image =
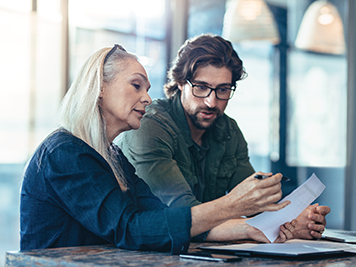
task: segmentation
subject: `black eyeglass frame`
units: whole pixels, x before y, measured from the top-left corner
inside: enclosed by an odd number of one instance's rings
[[[126,52],[127,51],[123,48],[124,47],[118,44],[115,44],[113,48],[108,52],[104,60],[104,65],[108,59],[116,50],[117,49],[121,50],[122,51]]]
[[[194,94],[194,87],[199,86],[203,86],[202,85],[194,84],[187,79],[187,83],[191,86],[192,90],[193,97],[194,96],[198,98],[204,98],[209,97],[212,91],[215,91],[215,95],[217,99],[222,100],[230,100],[233,96],[236,89],[236,87],[235,85],[231,85],[231,88],[228,89],[231,90],[230,95],[228,99],[223,99],[218,97],[217,90],[221,89],[223,88],[216,87],[218,88],[213,88],[206,85],[203,85],[205,87],[209,88],[210,90],[210,92],[205,96],[198,96]],[[227,89],[226,87],[225,89]]]

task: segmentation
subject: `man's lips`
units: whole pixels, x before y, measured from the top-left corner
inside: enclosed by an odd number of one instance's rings
[[[209,119],[213,118],[216,114],[216,112],[201,111],[199,112],[202,118],[205,119]]]

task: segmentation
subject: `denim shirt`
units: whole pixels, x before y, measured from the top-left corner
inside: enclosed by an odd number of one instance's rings
[[[135,175],[135,170],[122,153],[120,149],[113,145],[128,184],[128,190],[122,191],[109,165],[99,153],[82,140],[63,130],[59,130],[50,135],[39,147],[30,161],[26,170],[21,191],[20,221],[21,227],[21,250],[73,246],[108,244],[114,244],[118,247],[128,249],[153,250],[170,250],[172,254],[176,254],[187,251],[190,242],[191,212],[189,207],[177,208],[169,208],[153,195],[146,183]]]
[[[180,99],[180,90],[170,99],[162,99],[154,100],[152,104],[146,108],[146,113],[141,122],[139,130],[125,132],[115,141],[128,159],[134,166],[138,175],[149,185],[153,193],[164,203],[171,207],[192,206],[219,198],[228,192],[243,180],[255,172],[249,161],[247,144],[242,133],[235,120],[224,114],[220,117],[214,126],[206,131],[203,136],[207,149],[204,160],[197,161],[198,154],[194,152],[195,144],[191,136],[191,132]],[[203,178],[203,183],[199,172],[202,168]],[[200,165],[203,161],[204,166]]]

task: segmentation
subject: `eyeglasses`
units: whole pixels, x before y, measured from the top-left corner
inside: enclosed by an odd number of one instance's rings
[[[196,97],[200,98],[204,98],[209,97],[212,91],[215,91],[216,98],[222,100],[228,100],[232,98],[236,89],[236,86],[231,84],[232,85],[224,85],[220,87],[214,88],[209,87],[209,86],[198,84],[193,84],[188,80],[186,80],[188,84],[192,87],[192,94]]]
[[[113,48],[109,51],[104,60],[104,65],[108,59],[116,50],[117,49],[121,50],[122,51],[126,52],[127,51],[123,48],[124,47],[118,44],[115,44]]]

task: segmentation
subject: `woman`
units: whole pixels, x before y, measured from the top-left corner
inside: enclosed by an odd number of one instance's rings
[[[262,181],[249,177],[227,195],[217,200],[194,207],[169,208],[160,202],[150,191],[147,185],[135,175],[135,171],[117,146],[112,144],[114,138],[124,131],[139,128],[145,109],[151,102],[148,92],[150,85],[146,72],[135,56],[127,52],[118,44],[108,52],[108,48],[100,49],[87,60],[64,99],[61,108],[59,129],[48,136],[39,147],[30,161],[25,173],[21,194],[21,250],[56,247],[106,244],[110,243],[122,248],[132,249],[169,250],[174,254],[184,252],[188,249],[191,238],[209,230],[208,240],[252,238],[259,241],[268,242],[265,236],[258,230],[246,224],[239,216],[278,210],[290,203],[274,204],[281,198],[280,173]],[[296,221],[282,225],[278,242],[282,242],[291,237]]]

